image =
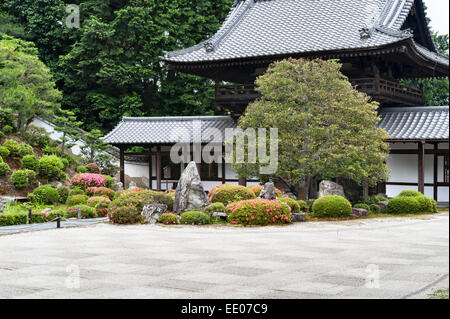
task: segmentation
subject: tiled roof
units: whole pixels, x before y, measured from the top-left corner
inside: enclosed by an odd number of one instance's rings
[[[129,117],[124,117],[114,130],[104,137],[105,141],[110,144],[163,144],[199,142],[202,137],[201,143],[206,143],[212,141],[215,137],[221,141],[223,140],[224,134],[226,128],[236,128],[236,123],[230,116],[189,116],[187,117],[141,117],[137,118]]]
[[[166,53],[164,60],[175,63],[203,62],[240,59],[244,58],[312,52],[331,51],[349,49],[361,49],[378,47],[413,38],[410,32],[400,30],[415,0],[263,0],[237,0],[234,6],[219,31],[210,39],[190,48]],[[366,29],[370,36],[364,39],[361,35],[362,29]]]
[[[381,108],[380,113],[381,121],[379,122],[378,127],[385,129],[392,140],[436,140],[449,139],[449,106],[441,106],[437,107],[407,107]]]

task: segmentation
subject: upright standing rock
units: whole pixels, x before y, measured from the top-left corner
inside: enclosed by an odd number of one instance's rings
[[[209,200],[204,190],[197,168],[196,162],[190,162],[182,174],[177,186],[174,203],[174,213],[180,214],[187,210],[202,210],[210,204]]]
[[[344,197],[345,197],[344,188],[340,185],[331,181],[328,181],[324,180],[320,183],[319,188],[319,195],[318,193],[319,198],[324,196],[331,195],[338,195]]]
[[[273,182],[267,182],[264,186],[264,187],[260,193],[259,198],[271,200],[273,200],[277,198],[275,190],[275,187]]]

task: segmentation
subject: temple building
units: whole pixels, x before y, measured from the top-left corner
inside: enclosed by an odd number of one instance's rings
[[[222,130],[226,127],[234,127],[239,116],[243,114],[247,105],[259,97],[254,88],[254,80],[264,73],[272,62],[291,57],[338,59],[342,64],[342,71],[356,88],[380,103],[380,126],[389,133],[392,152],[387,163],[392,172],[390,180],[380,185],[374,192],[382,192],[394,197],[403,189],[417,189],[441,202],[448,202],[449,180],[449,107],[424,107],[424,93],[422,87],[410,87],[402,84],[402,79],[422,79],[436,77],[448,77],[449,58],[437,53],[428,25],[423,0],[320,0],[236,0],[222,26],[214,36],[195,46],[167,53],[162,59],[170,72],[182,72],[215,80],[215,103],[231,115],[227,117],[209,117],[126,118],[104,139],[121,150],[122,181],[126,175],[142,175],[144,169],[135,169],[125,164],[127,156],[141,156],[148,163],[146,171],[151,188],[163,189],[170,186],[168,180],[164,186],[164,167],[171,167],[164,158],[170,146],[182,140],[193,139],[194,128],[201,122],[203,130],[213,126]],[[214,165],[199,165],[204,179],[209,184],[231,182],[244,184],[248,181],[238,178],[225,163],[219,163]],[[139,154],[126,154],[124,150],[135,145],[145,146],[149,151]],[[184,127],[185,134],[178,139],[169,137],[174,127]],[[171,181],[178,173],[178,168],[172,166]]]

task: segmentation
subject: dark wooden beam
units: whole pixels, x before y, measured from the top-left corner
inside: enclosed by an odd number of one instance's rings
[[[125,159],[124,150],[126,150],[122,147],[120,147],[120,180],[125,190]]]
[[[239,180],[239,185],[243,186],[247,186],[247,179],[244,177],[240,177]]]
[[[418,143],[418,191],[424,194],[424,180],[425,176],[424,171],[424,166],[425,146],[425,141],[422,141]]]
[[[399,186],[416,186],[416,187],[420,184],[412,182],[386,182],[386,185]],[[438,187],[446,187],[450,186],[450,183],[440,182],[437,183]],[[427,187],[434,187],[434,183],[424,183],[424,186]]]
[[[157,186],[157,190],[160,191],[162,190],[162,184],[161,165],[161,146],[159,145],[157,146],[156,159],[156,170]]]
[[[433,175],[433,184],[434,182],[433,191],[433,199],[437,201],[438,199],[438,154],[437,156],[438,152],[439,145],[440,144],[436,143],[434,145],[434,156]]]
[[[149,173],[148,171],[149,179],[149,189],[153,189],[152,178],[153,177],[152,170],[152,147],[149,147],[149,153],[148,151],[149,159],[148,163],[149,165]]]
[[[225,153],[225,146],[222,146],[222,165],[221,169],[222,173],[222,184],[225,184],[226,182],[226,170]]]
[[[398,154],[407,155],[409,154],[414,155],[418,154],[418,150],[416,149],[404,149],[400,150],[390,150],[390,154]],[[430,155],[436,154],[437,155],[445,155],[449,154],[449,150],[427,149],[425,150],[425,154]]]

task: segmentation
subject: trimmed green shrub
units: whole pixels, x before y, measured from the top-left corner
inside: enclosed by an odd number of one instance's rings
[[[10,154],[10,152],[8,148],[4,146],[0,146],[0,156],[2,156],[4,158],[8,157]]]
[[[420,212],[429,212],[436,213],[437,211],[437,203],[436,201],[421,194],[421,196],[415,196],[414,198],[417,200],[419,207]]]
[[[367,210],[369,212],[370,210],[370,206],[366,204],[362,203],[359,203],[353,206],[355,208],[359,208]]]
[[[61,203],[66,203],[67,199],[69,196],[69,189],[66,187],[62,186],[57,188],[58,194],[58,202]]]
[[[231,224],[253,225],[285,224],[291,222],[291,210],[288,205],[278,200],[254,199],[250,199],[232,203],[227,206],[228,220]]]
[[[233,202],[250,199],[255,199],[256,197],[255,193],[247,187],[236,185],[232,185],[225,184],[214,187],[209,194],[209,196],[211,203],[222,202],[225,206]]]
[[[10,172],[10,168],[8,164],[3,162],[0,162],[0,176],[4,176]]]
[[[352,211],[352,207],[349,201],[345,198],[341,196],[333,195],[329,195],[320,198],[315,201],[312,208],[315,217],[328,217],[332,218],[343,217],[347,217],[351,215]]]
[[[54,155],[44,155],[39,161],[38,169],[38,173],[41,177],[49,179],[59,179],[61,170],[62,170],[64,166],[60,158]]]
[[[88,171],[86,167],[82,165],[80,165],[76,167],[76,172],[79,173],[87,173],[87,171]]]
[[[5,133],[1,131],[0,132],[0,141],[5,135]]]
[[[107,197],[100,196],[97,196],[89,198],[87,202],[88,206],[92,207],[96,209],[98,215],[102,217],[106,216],[108,213],[108,207],[111,202],[111,200]]]
[[[168,225],[171,224],[178,224],[178,216],[174,213],[164,213],[159,217],[158,222],[164,224]]]
[[[380,202],[388,201],[389,200],[385,197],[380,195],[377,195],[373,196],[366,196],[362,197],[361,202],[361,203],[369,205],[369,206],[373,204],[377,204]]]
[[[58,192],[53,186],[49,185],[42,185],[34,189],[33,193],[28,194],[28,198],[33,201],[38,203],[49,204],[53,204],[57,203],[59,199],[59,195]]]
[[[73,206],[68,208],[66,212],[66,217],[69,218],[77,218],[78,216],[78,211],[81,206],[81,218],[85,219],[96,218],[97,216],[95,208],[91,207],[87,205],[76,205],[78,206]]]
[[[312,204],[310,205],[307,201],[303,200],[298,200],[297,202],[299,205],[301,214],[302,213],[309,213],[311,210]]]
[[[72,195],[74,196],[69,196],[66,201],[66,204],[69,206],[79,205],[83,204],[87,204],[87,202],[89,198],[87,195]]]
[[[115,194],[115,193],[112,189],[105,187],[92,187],[87,189],[87,194],[90,196],[102,196],[107,197],[111,200],[114,200]]]
[[[389,203],[387,208],[387,212],[390,214],[400,214],[417,213],[421,211],[421,209],[418,202],[415,197],[411,196],[398,196],[393,198],[389,201]]]
[[[105,179],[105,186],[110,189],[114,189],[115,183],[115,182],[114,178],[108,175],[103,175]]]
[[[55,219],[56,218],[57,218],[58,211],[52,211],[48,212],[34,212],[31,214],[31,218],[30,222],[31,224],[40,223],[44,223]],[[60,215],[63,216],[63,214]]]
[[[205,208],[205,212],[209,213],[220,212],[225,212],[226,210],[226,208],[223,203],[219,202],[215,203],[213,203]]]
[[[85,194],[84,190],[78,187],[75,187],[69,191],[69,196],[79,195],[83,195]]]
[[[417,197],[424,196],[423,194],[417,191],[413,190],[404,190],[397,196],[406,197]]]
[[[287,204],[291,209],[291,213],[300,213],[302,212],[299,203],[295,200],[291,198],[278,198],[278,200],[282,202]]]
[[[148,190],[141,190],[137,191],[127,190],[128,191],[118,192],[115,200],[111,202],[110,207],[132,206],[136,207],[141,212],[144,205],[152,203],[163,204],[168,206],[169,211],[173,210],[173,199],[168,195],[164,193]]]
[[[25,143],[21,143],[19,144],[20,148],[20,152],[19,156],[22,157],[26,156],[27,155],[34,155],[34,151],[32,146]]]
[[[46,132],[45,128],[38,127],[33,125],[29,125],[27,129],[22,135],[22,136],[28,143],[33,145],[37,145],[42,149],[46,147],[50,142],[51,140],[48,133]]]
[[[26,213],[17,213],[15,214],[0,214],[0,226],[9,226],[27,224],[28,218]]]
[[[370,207],[370,208],[369,212],[373,214],[379,214],[381,211],[381,209],[379,205],[375,204],[371,204]]]
[[[21,160],[22,167],[31,170],[36,171],[39,165],[39,159],[34,155],[25,155]]]
[[[36,180],[37,176],[37,173],[35,171],[28,169],[24,169],[24,171],[26,171],[28,175],[28,180],[29,184],[33,184]]]
[[[188,212],[185,212],[181,214],[181,218],[180,222],[181,224],[196,225],[200,225],[209,224],[211,223],[211,219],[209,215],[205,213],[197,211],[192,211]]]
[[[5,125],[4,127],[3,125],[2,131],[6,134],[8,135],[13,133],[14,129],[13,127],[9,125]]]
[[[16,141],[9,139],[3,143],[3,147],[7,148],[9,152],[9,156],[14,157],[19,157],[21,153],[21,149],[20,144]]]
[[[145,217],[141,214],[141,210],[133,206],[123,206],[119,207],[111,207],[109,216],[111,224],[137,224],[146,222]]]
[[[63,170],[67,170],[67,169],[69,166],[69,162],[66,158],[62,158],[61,161],[63,164]]]
[[[58,179],[59,181],[64,183],[67,179],[67,174],[65,172],[61,171],[59,173]]]
[[[254,192],[256,197],[258,197],[263,189],[264,187],[264,185],[254,185],[252,186],[247,186],[247,188]],[[281,197],[283,193],[282,191],[277,188],[275,188],[275,192],[277,197]]]
[[[10,178],[11,182],[14,186],[17,189],[21,189],[25,187],[29,183],[28,179],[28,175],[27,171],[23,170],[17,170],[13,172]]]

